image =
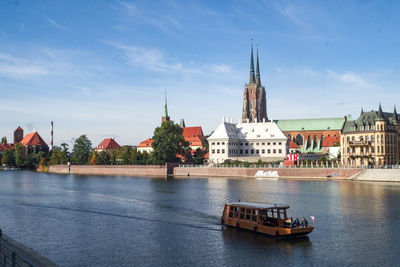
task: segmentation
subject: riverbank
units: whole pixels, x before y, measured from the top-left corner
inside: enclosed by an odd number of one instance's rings
[[[373,169],[351,168],[259,168],[229,167],[214,167],[202,166],[192,167],[169,164],[167,165],[108,165],[104,166],[92,165],[57,165],[49,166],[47,173],[65,174],[96,175],[140,176],[151,177],[165,177],[169,175],[179,178],[184,178],[193,177],[197,178],[206,177],[221,177],[254,178],[257,171],[272,172],[276,174],[276,177],[264,177],[267,178],[293,179],[314,179],[319,180],[323,179],[342,180],[367,181],[400,182],[400,169]]]
[[[41,255],[32,249],[27,247],[24,245],[16,241],[4,234],[0,235],[0,266],[35,266],[52,267],[57,265]]]

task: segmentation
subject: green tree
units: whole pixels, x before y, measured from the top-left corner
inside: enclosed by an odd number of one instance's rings
[[[6,150],[4,151],[1,163],[4,164],[6,164],[8,166],[15,166],[15,162],[14,149],[9,149],[11,150]]]
[[[1,143],[5,145],[6,143],[7,145],[7,138],[5,135],[3,138],[2,136]]]
[[[180,161],[177,155],[183,155],[185,151],[189,145],[182,135],[183,129],[177,124],[175,124],[171,121],[164,121],[161,126],[156,128],[154,132],[153,140],[152,146],[154,151],[153,154],[154,159],[157,163],[174,162]]]
[[[111,163],[111,159],[110,154],[105,151],[102,151],[96,155],[96,165],[110,165]]]
[[[16,167],[22,167],[24,165],[25,157],[25,148],[21,143],[17,143],[15,146],[15,151],[14,153],[15,157],[15,161]]]
[[[32,153],[27,155],[27,156],[24,163],[25,166],[31,168],[36,168],[39,163],[42,162],[42,164],[47,165],[46,155],[47,154],[42,151],[38,152],[40,153],[34,154]]]
[[[63,147],[54,149],[51,154],[49,163],[50,165],[67,164],[70,160],[70,158],[68,150],[68,145],[64,144],[67,147],[64,147],[61,145]]]
[[[121,164],[126,165],[132,164],[133,162],[133,156],[134,150],[129,146],[123,146],[118,152],[118,158],[121,162]]]
[[[85,136],[87,135],[83,135],[81,136],[75,140],[73,151],[73,161],[75,164],[79,164],[83,165],[88,164],[89,158],[91,154],[92,148],[92,144],[90,140]]]

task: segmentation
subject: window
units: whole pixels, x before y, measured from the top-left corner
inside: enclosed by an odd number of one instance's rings
[[[254,143],[251,143],[252,146],[254,146]]]
[[[217,145],[220,145],[219,141],[218,143],[217,141]]]
[[[253,210],[252,217],[252,219],[255,223],[257,220],[258,210]]]
[[[276,142],[274,142],[273,145],[276,145]]]
[[[375,136],[373,134],[371,137],[371,141],[374,142],[375,140]]]
[[[241,148],[240,153],[241,154],[243,154],[243,150]]]
[[[247,146],[250,144],[248,143],[244,144]]]
[[[251,150],[251,154],[254,154],[254,150]]]
[[[215,154],[215,149],[213,149],[212,152],[212,154]]]
[[[380,153],[380,147],[378,145],[377,149],[377,153]]]
[[[273,149],[273,154],[276,154],[276,149]]]
[[[367,136],[369,135],[365,136],[365,140],[368,141],[369,141],[369,136]]]
[[[279,142],[279,145],[282,145],[282,142]]]
[[[282,152],[282,149],[279,149],[279,154],[283,153]]]
[[[225,145],[225,142],[222,142],[221,145]]]
[[[256,154],[259,154],[259,150],[256,150]]]
[[[256,145],[259,145],[259,143],[256,143]]]
[[[350,137],[347,137],[347,142],[350,142]]]
[[[265,143],[262,143],[262,145],[265,145]]]
[[[240,146],[243,146],[243,143],[240,143]]]
[[[272,144],[268,142],[267,145],[268,145]]]
[[[248,154],[248,150],[246,148],[245,153],[246,154]]]
[[[270,148],[269,150],[268,148],[267,153],[270,154],[271,152]]]
[[[225,153],[225,149],[222,149],[221,153],[224,154]]]
[[[362,153],[364,152],[363,147],[360,148],[360,149],[361,154]]]
[[[217,154],[221,153],[220,152],[219,148],[218,150],[217,148]]]
[[[375,148],[373,147],[371,147],[371,152],[374,153],[375,153]]]
[[[265,149],[262,149],[262,154],[265,154]]]
[[[354,143],[355,139],[355,136],[352,136],[352,140]]]

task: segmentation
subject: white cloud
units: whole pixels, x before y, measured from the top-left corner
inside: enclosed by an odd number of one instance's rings
[[[52,25],[57,28],[65,31],[69,31],[68,29],[55,22],[55,21],[50,18],[47,18],[48,22]]]
[[[213,65],[209,65],[208,67],[212,72],[221,73],[227,73],[231,72],[231,67],[227,65],[223,64],[211,64]]]
[[[347,72],[343,74],[339,74],[333,71],[329,70],[326,72],[332,77],[346,83],[349,83],[355,86],[359,87],[363,87],[367,88],[372,87],[372,84],[371,84],[364,79],[359,75],[354,73],[348,72]]]

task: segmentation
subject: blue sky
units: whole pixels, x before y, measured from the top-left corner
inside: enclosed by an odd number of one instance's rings
[[[249,72],[250,39],[259,44],[261,79],[266,88],[268,117],[274,119],[332,117],[341,117],[347,114],[358,116],[362,105],[365,110],[376,109],[381,101],[384,111],[392,111],[399,98],[400,36],[397,29],[400,24],[400,1],[117,1],[1,0],[0,5],[0,136],[6,136],[12,141],[12,131],[20,124],[27,133],[36,129],[48,143],[50,136],[50,120],[55,121],[55,145],[65,142],[71,145],[72,139],[86,133],[95,146],[104,138],[112,136],[121,144],[135,145],[152,135],[154,128],[159,125],[163,111],[164,90],[167,90],[169,115],[177,122],[184,117],[187,126],[202,126],[205,135],[214,130],[224,116],[238,120],[242,110],[242,94]]]

